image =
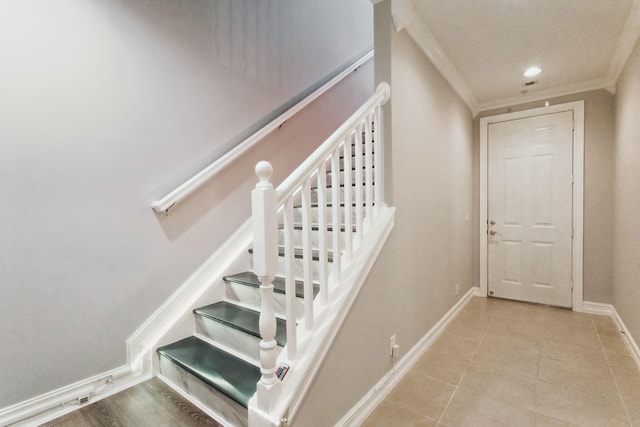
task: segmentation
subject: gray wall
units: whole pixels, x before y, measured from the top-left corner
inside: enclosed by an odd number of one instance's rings
[[[640,120],[640,41],[629,60],[617,85],[616,101],[615,194],[615,215],[612,219],[611,227],[615,238],[615,249],[613,304],[625,323],[630,333],[637,343],[640,343]]]
[[[291,1],[260,0],[228,1],[197,0],[167,1],[144,0],[82,1],[11,0],[0,2],[0,192],[2,196],[0,254],[0,409],[125,364],[125,341],[249,216],[249,191],[254,184],[253,165],[262,158],[274,162],[277,184],[341,123],[373,92],[373,63],[367,64],[225,171],[167,216],[154,214],[148,205],[215,159],[226,146],[288,100],[351,59],[372,48],[372,7],[369,0]]]
[[[396,33],[391,29],[391,55],[393,182],[394,204],[397,210],[395,227],[356,301],[328,356],[314,381],[294,423],[300,426],[332,426],[365,395],[392,367],[389,351],[389,336],[397,335],[401,357],[417,343],[473,284],[471,259],[472,231],[471,221],[465,218],[472,208],[472,117],[468,108],[405,32]],[[376,12],[388,12],[388,1],[376,6]],[[376,44],[376,61],[388,61]],[[460,287],[459,294],[454,293],[456,284]]]
[[[612,220],[614,212],[613,201],[614,163],[614,96],[605,90],[598,90],[549,99],[551,105],[581,100],[585,100],[585,156],[584,161],[585,171],[584,194],[584,286],[583,297],[585,301],[612,303],[613,281],[613,247]],[[474,178],[478,183],[479,171],[478,155],[479,139],[478,131],[480,118],[508,112],[506,108],[481,112],[474,121]],[[474,278],[479,281],[479,266],[478,215],[477,208],[474,217]],[[544,100],[507,107],[512,111],[520,111],[544,106]],[[479,206],[478,195],[479,188],[477,184],[474,189],[474,206]]]

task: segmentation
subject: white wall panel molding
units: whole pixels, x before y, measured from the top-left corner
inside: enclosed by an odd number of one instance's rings
[[[374,410],[403,378],[431,346],[456,316],[470,300],[473,296],[478,296],[479,292],[478,288],[472,287],[423,337],[414,347],[410,349],[400,361],[351,409],[336,425],[338,427],[345,427],[355,425],[361,425]]]

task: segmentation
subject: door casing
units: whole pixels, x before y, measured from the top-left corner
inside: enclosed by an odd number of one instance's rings
[[[567,103],[481,118],[480,123],[480,141],[479,154],[480,158],[479,195],[479,236],[480,250],[479,254],[480,268],[480,296],[484,297],[488,296],[488,255],[487,251],[488,213],[488,128],[489,124],[567,111],[573,111],[574,122],[573,145],[573,176],[574,180],[573,195],[573,218],[572,267],[573,277],[572,310],[577,311],[583,311],[583,244],[584,202],[584,100]]]

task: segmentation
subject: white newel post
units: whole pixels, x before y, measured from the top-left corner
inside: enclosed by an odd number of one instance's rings
[[[257,385],[257,408],[250,408],[249,412],[250,426],[265,426],[272,425],[268,416],[276,404],[280,393],[280,382],[276,375],[276,321],[273,297],[273,282],[277,269],[278,248],[276,192],[269,180],[273,171],[272,166],[267,161],[261,161],[254,168],[259,181],[252,193],[252,224],[254,237],[253,250],[253,262],[254,272],[261,282],[261,311],[259,321],[259,326],[261,338],[260,347],[261,378]]]

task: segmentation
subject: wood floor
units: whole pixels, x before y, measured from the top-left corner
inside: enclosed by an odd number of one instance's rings
[[[124,427],[133,426],[137,427],[202,426],[222,426],[178,394],[156,377],[143,383],[87,406],[43,425],[45,427],[96,427],[111,426]]]

